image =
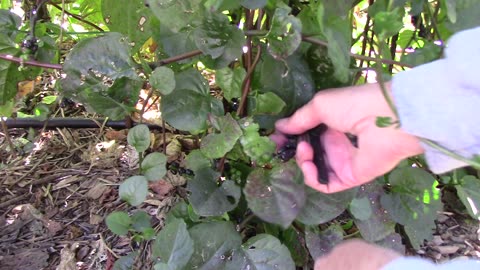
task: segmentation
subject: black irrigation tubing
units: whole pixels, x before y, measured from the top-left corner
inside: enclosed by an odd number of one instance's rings
[[[123,120],[117,121],[101,119],[68,118],[53,118],[46,120],[41,120],[30,118],[6,118],[5,123],[8,129],[20,128],[24,129],[33,128],[44,128],[48,129],[65,128],[79,129],[92,128],[101,128],[102,126],[120,130],[121,129],[127,129],[139,124],[139,123],[129,120]],[[150,124],[145,124],[152,130],[163,130],[162,126]]]

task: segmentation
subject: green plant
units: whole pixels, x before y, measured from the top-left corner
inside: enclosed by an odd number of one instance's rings
[[[461,169],[441,178],[424,170],[424,162],[412,159],[403,163],[388,174],[363,187],[329,195],[318,193],[304,185],[301,173],[293,161],[283,162],[275,156],[275,144],[268,138],[275,120],[288,115],[310,100],[317,90],[360,83],[368,79],[360,73],[365,69],[375,69],[379,81],[385,81],[396,71],[440,58],[442,47],[434,41],[448,39],[453,33],[479,24],[474,1],[405,1],[378,1],[188,0],[117,0],[87,1],[98,14],[100,5],[105,25],[111,31],[88,38],[81,37],[62,64],[65,77],[58,82],[58,93],[85,105],[88,110],[119,120],[134,112],[141,87],[149,82],[151,94],[161,96],[162,118],[173,128],[190,134],[200,141],[200,147],[188,153],[185,166],[194,173],[187,181],[188,199],[178,204],[170,213],[163,228],[155,236],[144,212],[113,212],[105,219],[111,231],[120,235],[132,234],[135,241],[155,239],[152,244],[154,269],[256,269],[261,268],[292,269],[309,265],[331,247],[324,242],[338,243],[346,233],[338,220],[339,215],[366,240],[402,250],[401,238],[405,235],[410,247],[418,248],[432,236],[437,212],[442,209],[441,189],[454,187],[470,215],[478,220],[480,180],[473,174],[458,175]],[[146,126],[140,125],[129,130],[128,141],[140,154],[140,173],[125,180],[119,187],[120,198],[133,207],[141,205],[148,193],[148,182],[161,179],[166,172],[166,157],[158,152],[143,156],[150,146],[150,132]],[[26,38],[27,25],[21,26],[20,18],[5,10],[0,11],[0,53],[40,61],[39,54],[50,49],[40,43],[37,52],[25,54],[17,45]],[[12,62],[0,61],[0,112],[8,116],[13,110],[15,82],[40,71],[25,65],[20,69]],[[55,40],[63,35],[51,24],[38,23],[36,28],[43,29],[43,37]],[[215,75],[215,82],[222,90],[221,99],[211,95],[210,87],[202,72]],[[135,252],[118,262],[128,269],[133,264]],[[395,124],[379,115],[378,124],[382,126]],[[414,25],[404,26],[410,15],[417,19]],[[40,62],[57,62],[54,53]],[[406,53],[412,47],[415,53]]]

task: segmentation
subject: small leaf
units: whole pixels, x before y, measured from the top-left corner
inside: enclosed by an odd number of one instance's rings
[[[133,206],[137,206],[144,202],[147,196],[148,192],[148,183],[147,179],[143,176],[132,176],[124,181],[120,186],[119,191],[120,198],[128,203]]]
[[[367,220],[372,214],[372,210],[370,206],[370,201],[365,197],[361,198],[355,198],[350,204],[349,209],[353,216],[358,219],[361,220]]]
[[[157,181],[163,178],[167,172],[166,168],[167,158],[163,153],[155,152],[156,153],[151,153],[146,156],[142,162],[141,166],[144,176],[150,181]]]
[[[187,188],[190,193],[189,200],[193,208],[198,215],[205,216],[219,216],[235,208],[239,202],[241,191],[239,187],[233,181],[229,180],[224,181],[219,187],[216,180],[220,177],[218,173],[209,168],[204,168],[199,170],[195,171],[195,178],[188,182]]]
[[[236,121],[232,117],[230,114],[224,116],[214,120],[218,125],[216,128],[221,132],[219,134],[215,133],[208,134],[201,142],[201,150],[204,155],[208,158],[214,159],[223,157],[225,155],[230,151],[231,151],[235,144],[242,134],[242,130]],[[213,115],[211,118],[215,118]]]
[[[143,124],[139,124],[129,130],[127,138],[128,143],[133,146],[136,150],[137,152],[141,153],[147,150],[150,145],[151,141],[150,136],[150,132],[149,127]]]
[[[276,148],[276,144],[268,137],[260,136],[259,131],[259,125],[255,123],[250,118],[246,118],[241,120],[241,126],[243,130],[243,135],[240,139],[240,142],[243,148],[244,153],[259,165],[263,165],[271,161]]]
[[[383,128],[392,126],[394,123],[393,119],[390,117],[382,117],[378,116],[377,118],[376,116],[376,126],[379,127]]]
[[[173,219],[168,223],[167,223],[157,236],[155,241],[152,246],[153,258],[160,258],[164,264],[170,268],[159,268],[162,269],[182,269],[189,261],[194,251],[193,246],[194,243],[187,230],[186,223],[180,219]]]
[[[150,229],[151,227],[151,218],[146,212],[142,211],[137,211],[139,212],[135,212],[131,217],[132,223],[133,230],[134,229],[138,232],[143,232],[147,229]]]
[[[325,223],[335,218],[343,213],[354,197],[357,191],[356,189],[352,189],[338,193],[328,194],[324,194],[306,186],[306,201],[304,206],[298,215],[297,219],[301,222],[308,225],[315,225]]]
[[[128,232],[132,223],[132,221],[128,214],[122,211],[116,211],[109,214],[106,219],[106,223],[108,228],[114,233],[122,236],[127,235]]]
[[[229,262],[228,256],[237,257],[237,253],[234,251],[239,249],[241,244],[241,236],[235,229],[232,223],[223,221],[216,221],[212,222],[204,222],[194,226],[189,231],[194,243],[194,252],[190,260],[185,269],[224,269]],[[239,269],[237,265],[233,265],[238,268],[229,268],[232,269]]]
[[[150,83],[154,88],[158,89],[161,94],[166,95],[170,94],[175,88],[176,84],[174,73],[172,69],[165,67],[162,66],[155,68],[150,77]]]
[[[301,21],[297,18],[293,16],[288,14],[290,10],[279,8],[276,9],[272,20],[272,24],[269,32],[267,36],[269,43],[268,49],[271,54],[274,58],[278,58],[282,59],[286,58],[294,53],[299,46],[302,40],[301,32],[302,30],[302,25]]]
[[[248,177],[244,192],[248,205],[256,215],[265,221],[277,224],[286,229],[296,217],[304,206],[305,202],[305,188],[302,179],[301,173],[293,161],[287,163],[275,166],[270,170],[259,168],[250,173]]]
[[[216,71],[216,82],[223,92],[225,98],[230,102],[233,98],[237,98],[241,97],[242,93],[241,87],[244,79],[246,75],[245,69],[241,67],[237,67],[233,69],[227,68],[220,69]]]
[[[457,194],[462,202],[465,206],[470,216],[476,220],[480,220],[480,211],[479,213],[480,205],[480,180],[475,177],[471,175],[466,175],[468,176],[464,176],[460,182],[460,185],[455,185],[456,191],[457,189]]]

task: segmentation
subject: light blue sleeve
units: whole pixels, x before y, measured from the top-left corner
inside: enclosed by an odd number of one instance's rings
[[[478,65],[480,61],[480,27],[457,33],[451,37],[446,48],[444,58],[415,68],[405,72],[400,73],[393,77],[392,91],[394,101],[397,107],[402,129],[411,134],[432,140],[451,150],[469,158],[476,154],[480,154],[480,69]],[[425,150],[425,156],[431,170],[438,174],[460,167],[467,165],[455,159],[450,158],[426,145],[422,145]]]
[[[415,257],[402,257],[391,262],[382,268],[381,270],[480,270],[480,261],[476,260],[456,260],[452,261],[442,264],[436,264],[432,263],[428,260]]]

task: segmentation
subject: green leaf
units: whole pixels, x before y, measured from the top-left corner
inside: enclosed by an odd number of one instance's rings
[[[299,213],[297,219],[301,222],[307,225],[315,225],[327,222],[333,219],[342,213],[343,213],[354,197],[357,191],[356,189],[352,189],[337,193],[329,194],[325,194],[305,186],[306,190],[306,201],[304,206]]]
[[[234,181],[228,180],[224,181],[220,186],[216,183],[220,175],[216,172],[209,168],[206,168],[195,171],[195,178],[187,183],[187,190],[190,191],[189,201],[197,214],[203,216],[219,216],[235,208],[239,202],[241,191]]]
[[[471,175],[466,175],[468,176],[464,176],[460,182],[460,185],[455,185],[456,191],[457,189],[457,194],[462,202],[465,206],[470,216],[476,220],[480,220],[480,211],[479,213],[480,205],[480,180],[475,177]]]
[[[212,12],[218,11],[231,10],[238,9],[236,8],[240,7],[240,3],[236,0],[206,0],[205,4],[206,9]]]
[[[224,97],[230,102],[233,98],[237,98],[241,97],[242,93],[242,84],[246,75],[245,69],[239,66],[233,69],[227,68],[220,69],[216,71],[216,82],[223,92]]]
[[[191,170],[195,171],[199,170],[203,168],[209,168],[211,167],[211,163],[209,159],[205,157],[199,149],[197,149],[192,151],[187,155],[186,160],[186,167]]]
[[[127,179],[120,185],[119,192],[120,198],[128,203],[133,206],[137,206],[144,202],[147,196],[148,192],[148,183],[147,179],[143,176],[132,176]]]
[[[269,51],[274,58],[284,59],[293,54],[299,46],[302,40],[301,32],[302,30],[302,25],[301,21],[297,18],[293,16],[288,14],[290,10],[279,8],[276,9],[272,20],[272,24],[270,30],[267,35],[267,38],[269,42],[269,46],[268,47]]]
[[[401,254],[405,254],[406,248],[404,244],[403,243],[403,236],[397,233],[391,233],[391,234],[387,236],[381,240],[375,242],[375,244],[379,245],[386,248],[397,251]]]
[[[235,26],[230,24],[228,17],[226,15],[217,13],[208,13],[205,17],[201,26],[194,31],[194,37],[196,45],[204,54],[208,55],[213,59],[222,58],[222,66],[225,67],[231,62],[241,57],[243,52],[242,49],[245,43],[245,37],[242,31]]]
[[[398,9],[394,10],[389,12],[385,11],[378,12],[374,17],[374,25],[373,29],[376,34],[382,41],[400,32],[404,25],[403,22],[403,13]]]
[[[287,230],[282,232],[282,243],[287,247],[296,266],[300,267],[306,265],[309,260],[309,254],[304,242],[304,235],[292,226],[287,229]]]
[[[50,105],[57,101],[57,97],[59,96],[47,96],[43,98],[41,102],[42,103],[49,105]]]
[[[223,221],[216,221],[212,222],[205,222],[192,227],[189,231],[194,243],[194,252],[190,260],[185,269],[224,269],[226,264],[230,262],[229,258],[239,256],[232,251],[239,250],[241,243],[241,236],[235,229],[232,223]],[[232,269],[239,269],[237,268],[229,268]]]
[[[393,170],[388,179],[392,187],[392,192],[381,195],[381,204],[388,212],[394,221],[403,225],[407,233],[414,248],[418,249],[425,239],[431,239],[435,225],[435,221],[438,211],[441,211],[443,206],[441,200],[439,191],[436,187],[436,181],[430,174],[419,168],[408,167],[404,167]]]
[[[276,238],[271,235],[265,234],[260,234],[251,238],[241,246],[247,257],[246,264],[241,268],[236,269],[267,269],[290,270],[296,269],[295,265],[288,248],[284,245]]]
[[[347,82],[349,78],[350,52],[352,31],[351,28],[351,22],[348,16],[348,13],[352,6],[350,1],[344,1],[340,2],[336,1],[326,1],[323,3],[319,3],[317,10],[317,19],[320,23],[320,27],[328,43],[328,55],[332,62],[335,68],[334,71],[334,77],[343,83]]]
[[[136,149],[137,152],[141,153],[145,151],[149,148],[151,141],[150,136],[150,132],[149,127],[143,124],[138,124],[140,125],[135,126],[129,130],[127,137],[128,144],[132,146]]]
[[[109,214],[106,219],[106,224],[109,229],[110,230],[114,233],[122,236],[127,235],[128,232],[132,223],[132,219],[128,216],[128,214],[122,211],[116,211]]]
[[[262,62],[256,72],[254,78],[259,78],[259,80],[254,82],[254,89],[258,89],[264,92],[272,92],[281,98],[287,105],[284,114],[288,115],[292,113],[297,109],[312,99],[315,92],[315,86],[310,69],[305,61],[300,54],[295,54],[287,58],[286,61],[282,61],[276,60],[268,54],[267,54],[262,57]],[[267,119],[269,125],[264,128],[273,128],[273,123],[272,119]]]
[[[211,117],[211,121],[216,123],[215,128],[221,132],[219,134],[213,133],[207,135],[201,142],[201,151],[206,157],[211,159],[220,158],[227,154],[233,148],[235,144],[242,134],[242,130],[236,121],[235,121],[230,114],[224,115],[226,116],[216,118],[213,116]]]
[[[250,101],[251,99],[255,103],[252,114],[258,115],[259,114],[270,114],[275,115],[281,113],[286,106],[286,103],[278,96],[274,93],[272,92],[268,92],[263,94],[259,94],[252,99],[251,97]]]
[[[369,218],[364,220],[356,218],[354,218],[355,224],[358,228],[363,238],[367,241],[372,242],[379,241],[391,234],[395,232],[395,222],[391,218],[386,210],[382,206],[380,203],[380,198],[384,192],[382,185],[377,181],[362,186],[358,191],[356,198],[356,200],[362,200],[366,199],[370,202],[369,204],[372,213]]]
[[[193,69],[189,69],[180,73],[176,74],[176,88],[171,94],[167,95],[162,98],[162,115],[167,122],[174,127],[180,130],[189,131],[193,133],[201,132],[207,128],[207,118],[210,113],[217,115],[223,115],[223,106],[221,102],[210,95],[208,84],[198,71]]]
[[[255,170],[248,176],[246,185],[244,189],[244,194],[249,206],[256,215],[265,221],[277,224],[286,229],[297,216],[305,204],[305,190],[301,173],[293,161],[284,164],[275,166],[270,170],[259,168]]]
[[[161,94],[166,95],[170,94],[175,88],[176,84],[174,71],[169,68],[161,66],[156,68],[155,68],[150,77],[150,83],[154,88],[158,89]]]
[[[15,63],[1,59],[0,60],[0,105],[3,105],[13,100],[17,92],[17,83],[26,77],[18,70],[18,67]],[[15,43],[8,37],[4,34],[0,32],[0,53],[8,55],[17,56],[21,53],[19,49],[17,49]]]
[[[66,57],[63,67],[66,77],[60,81],[61,85],[60,90],[65,96],[86,105],[88,109],[106,116],[115,120],[121,119],[132,112],[137,101],[142,82],[136,72],[134,67],[135,65],[130,56],[130,46],[126,38],[118,33],[109,33],[102,36],[81,40]]]
[[[153,258],[160,258],[162,262],[169,267],[164,269],[182,269],[189,261],[194,251],[194,243],[187,229],[186,223],[181,219],[174,219],[165,225],[165,226],[158,234],[152,246]]]
[[[448,6],[449,2],[454,2],[449,0],[447,3],[447,10],[450,20],[454,18],[453,14],[456,14],[456,21],[449,21],[445,23],[446,27],[450,30],[455,33],[463,30],[470,29],[476,27],[480,25],[480,15],[479,2],[475,0],[456,0],[454,6]],[[442,36],[442,38],[446,38]]]
[[[6,102],[4,105],[0,105],[0,116],[3,117],[10,117],[12,115],[15,104],[12,99],[12,101],[11,101]]]
[[[150,20],[155,19],[151,11],[145,7],[143,1],[135,0],[102,0],[102,13],[104,21],[111,32],[118,32],[123,34],[128,37],[130,41],[134,43],[132,51],[136,52],[141,48],[147,39],[151,36],[151,32],[150,28],[151,24]],[[113,7],[122,7],[120,8],[111,8]]]
[[[151,218],[146,212],[142,211],[137,211],[139,212],[135,212],[131,217],[132,227],[138,232],[143,232],[146,230],[151,228]]]
[[[18,28],[21,26],[22,20],[18,15],[5,9],[0,9],[0,29],[2,33],[6,35],[10,38],[14,39],[18,31]]]
[[[203,0],[145,0],[145,2],[151,9],[160,22],[163,28],[165,28],[174,33],[178,33],[186,28],[199,25],[201,19],[203,14]]]
[[[258,9],[262,8],[267,4],[267,0],[240,0],[240,4],[245,7],[245,8],[255,10],[253,9]]]
[[[138,255],[138,252],[133,252],[129,254],[121,257],[114,263],[113,270],[132,270],[134,266],[135,260]]]
[[[331,225],[326,229],[318,233],[318,228],[312,227],[307,227],[305,231],[305,239],[306,245],[310,253],[311,257],[315,260],[327,254],[338,244],[343,241],[343,232],[342,228],[338,225]]]
[[[158,263],[154,265],[154,270],[175,270],[175,269],[170,267],[168,264],[162,263]]]
[[[372,210],[370,202],[368,198],[367,197],[364,197],[360,198],[354,198],[352,202],[350,203],[349,210],[352,215],[357,219],[362,220],[364,221],[369,219],[370,218],[372,214]]]
[[[163,178],[168,170],[166,168],[167,158],[163,153],[155,152],[156,153],[151,153],[144,158],[141,165],[143,175],[150,181],[157,181]]]
[[[376,126],[381,128],[390,127],[395,123],[391,117],[383,117],[377,116],[376,119]]]
[[[241,120],[241,127],[243,130],[243,135],[240,139],[240,142],[243,148],[244,153],[259,165],[263,165],[270,162],[272,158],[276,148],[276,144],[268,137],[260,136],[259,131],[259,125],[255,123],[250,118],[246,118]]]

